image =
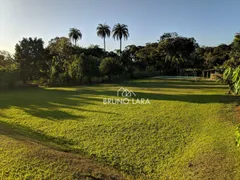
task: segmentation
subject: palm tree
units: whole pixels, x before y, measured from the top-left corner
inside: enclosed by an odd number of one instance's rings
[[[110,35],[111,31],[110,26],[109,27],[106,23],[104,24],[99,24],[97,28],[97,35],[102,38],[104,39],[104,49],[106,52],[106,48],[105,39],[106,37],[110,37]]]
[[[114,40],[116,38],[118,40],[120,40],[120,53],[121,55],[122,47],[122,39],[123,37],[126,41],[127,40],[129,36],[128,27],[127,25],[118,23],[119,24],[116,24],[113,28],[112,33],[113,31],[113,36]]]
[[[80,39],[82,38],[82,34],[81,31],[75,28],[70,28],[69,37],[71,39],[74,41],[76,47],[76,42]]]

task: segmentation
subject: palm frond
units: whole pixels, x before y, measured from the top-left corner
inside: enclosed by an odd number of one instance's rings
[[[80,30],[75,28],[70,28],[69,33],[69,38],[76,42],[78,40],[82,38],[82,34]]]
[[[109,27],[106,23],[104,24],[99,24],[97,28],[96,27],[97,33],[97,35],[102,38],[109,37],[111,33],[110,26]]]
[[[118,23],[119,24],[116,24],[113,28],[112,33],[113,31],[113,38],[119,40],[120,38],[120,41],[123,37],[126,41],[128,39],[129,35],[128,27],[127,25]]]

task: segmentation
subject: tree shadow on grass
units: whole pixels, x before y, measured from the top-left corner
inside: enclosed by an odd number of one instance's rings
[[[154,93],[144,92],[134,91],[134,89],[130,89],[133,90],[136,95],[134,98],[142,99],[141,98],[152,100],[156,100],[175,101],[183,102],[196,103],[235,103],[240,104],[240,96],[215,94],[173,94],[175,95],[170,94],[166,94]],[[108,91],[106,90],[102,91],[88,90],[83,92],[86,94],[93,95],[100,95],[106,98],[122,98],[116,96],[116,91]],[[102,101],[102,99],[97,99],[96,97],[95,101]]]
[[[13,107],[16,107],[35,117],[51,120],[82,120],[84,117],[78,113],[75,114],[71,113],[71,110],[82,112],[111,114],[116,114],[108,111],[90,109],[89,107],[85,108],[83,107],[91,105],[93,109],[95,105],[99,105],[103,100],[103,98],[117,98],[117,91],[121,86],[125,87],[126,86],[131,90],[133,90],[137,96],[136,98],[143,98],[151,100],[159,100],[174,101],[196,103],[225,103],[240,102],[240,97],[236,96],[216,94],[169,94],[159,93],[156,91],[152,91],[153,89],[165,87],[177,89],[179,84],[186,89],[188,89],[190,85],[199,90],[207,88],[210,90],[212,88],[218,88],[219,85],[213,82],[196,82],[196,88],[192,82],[180,81],[171,81],[153,80],[155,81],[150,80],[127,82],[123,84],[116,85],[116,90],[113,91],[111,85],[111,90],[108,90],[107,87],[98,85],[85,88],[81,87],[72,87],[72,89],[63,89],[59,88],[53,89],[43,89],[15,90],[1,94],[0,99],[0,109],[5,109]],[[135,91],[134,87],[142,87],[149,88],[151,92]]]
[[[89,105],[95,105],[96,101],[96,98],[87,97],[83,97],[79,96],[79,91],[75,91],[55,89],[45,89],[37,88],[39,89],[17,90],[13,90],[8,93],[3,93],[0,97],[0,109],[7,109],[13,107],[19,108],[24,111],[28,114],[32,116],[50,120],[80,120],[84,118],[84,116],[78,114],[78,115],[68,112],[72,110],[82,112],[97,113],[112,114],[116,114],[110,112],[84,108],[84,106]]]
[[[71,119],[69,120],[74,120],[78,119],[79,120],[84,118],[84,116],[76,115],[71,114],[61,110],[50,110],[52,109],[44,110],[36,108],[26,108],[23,110],[27,113],[32,115],[33,116],[41,118],[55,121],[60,120],[66,120]]]
[[[240,103],[240,96],[227,95],[211,94],[178,94],[174,95],[168,94],[150,93],[148,93],[136,92],[137,98],[147,98],[150,100],[155,100],[174,101],[185,102],[194,103],[198,103],[202,104],[207,103],[227,103],[225,104],[232,103]]]
[[[203,81],[197,82],[190,80],[181,80],[173,79],[175,80],[151,79],[146,79],[148,80],[131,81],[123,83],[122,84],[122,85],[126,85],[132,87],[152,88],[168,88],[193,89],[223,89],[223,90],[228,88],[226,86],[215,82],[209,81]]]
[[[121,86],[126,87],[134,92],[138,96],[135,98],[143,98],[151,100],[156,100],[177,101],[181,102],[200,103],[230,103],[234,102],[240,105],[240,96],[226,95],[225,92],[225,88],[227,91],[227,86],[214,82],[210,81],[206,81],[194,82],[190,80],[180,80],[176,79],[172,80],[154,79],[148,79],[144,80],[129,81],[116,85],[116,91],[109,90],[103,89],[100,86],[99,90],[89,89],[76,91],[76,94],[82,94],[87,95],[90,97],[98,96],[102,96],[105,98],[122,98],[117,96],[117,91]],[[216,88],[223,92],[223,94],[202,94],[189,93],[187,94],[169,94],[159,93],[154,89],[161,89],[161,88],[182,89],[182,91],[192,89],[209,91],[210,92],[211,90],[215,92]],[[135,87],[150,88],[148,89],[154,93],[145,92],[141,91],[135,91]],[[91,100],[98,101],[102,101],[102,98],[94,98]]]
[[[50,136],[38,131],[36,131],[26,126],[15,124],[7,123],[9,122],[0,121],[0,137],[5,136],[9,138],[13,139],[22,144],[25,144],[28,149],[27,151],[23,150],[23,157],[27,154],[27,159],[23,158],[19,159],[25,161],[25,164],[29,162],[31,165],[31,161],[36,159],[41,161],[36,162],[40,163],[44,162],[45,167],[52,167],[45,164],[47,163],[52,163],[56,162],[60,163],[64,163],[64,166],[58,166],[65,172],[72,172],[72,179],[124,179],[123,174],[111,167],[102,162],[88,154],[88,153],[72,147],[75,143],[73,141],[60,137],[56,137]],[[5,151],[8,147],[11,151],[15,151],[19,146],[12,146],[9,143],[9,147],[5,146],[1,151]],[[33,163],[33,168],[38,168],[38,166],[35,167]],[[62,174],[61,177],[64,177],[65,173]],[[22,150],[19,155],[21,156]],[[100,174],[101,178],[98,178]]]
[[[47,135],[39,131],[34,130],[26,126],[21,125],[12,123],[9,123],[4,121],[0,121],[0,135],[4,135],[21,141],[26,141],[28,140],[51,146],[51,145],[54,147],[58,147],[67,150],[72,145],[74,145],[74,142],[68,139],[66,139],[63,137],[55,137]]]

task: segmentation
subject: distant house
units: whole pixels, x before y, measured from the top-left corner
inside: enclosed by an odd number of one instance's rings
[[[206,70],[202,70],[202,77],[204,78],[217,79],[218,76],[222,76],[221,75],[216,69],[208,69]]]

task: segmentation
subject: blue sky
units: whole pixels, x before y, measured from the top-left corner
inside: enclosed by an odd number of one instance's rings
[[[92,44],[97,44],[103,47],[103,40],[96,35],[96,28],[99,23],[106,23],[112,27],[117,23],[122,23],[127,24],[129,28],[130,36],[128,40],[123,42],[123,47],[130,44],[143,45],[148,42],[156,42],[164,32],[176,32],[180,35],[190,37],[194,37],[200,45],[214,46],[223,43],[231,43],[236,32],[240,32],[240,0],[0,0],[0,50],[6,50],[13,53],[15,44],[24,37],[37,37],[42,38],[47,46],[49,40],[57,36],[67,36],[70,28],[75,27],[81,30],[83,37],[79,44],[86,47]],[[119,49],[119,42],[110,38],[106,40],[107,46],[107,50]]]

